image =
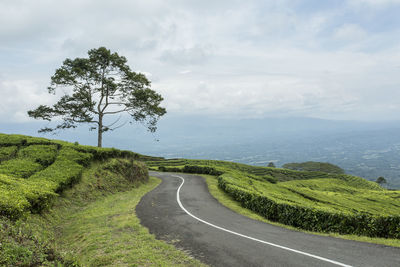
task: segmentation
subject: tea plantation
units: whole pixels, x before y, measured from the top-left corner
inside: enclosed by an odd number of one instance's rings
[[[122,151],[114,149],[91,147],[71,144],[71,143],[19,135],[12,135],[0,134],[0,196],[0,215],[13,219],[17,219],[26,212],[39,213],[44,209],[48,208],[52,200],[56,196],[66,188],[70,187],[79,180],[83,170],[92,160],[101,159],[105,159],[113,157],[129,157],[137,160],[141,155],[128,151]]]
[[[155,239],[141,224],[133,211],[143,195],[154,188],[160,182],[155,178],[149,177],[147,168],[141,161],[150,158],[136,153],[109,148],[100,148],[41,138],[18,135],[0,134],[0,266],[94,266],[137,265],[141,266],[151,264],[159,266],[202,266],[201,263],[191,258],[171,245]],[[112,232],[119,233],[113,238],[109,238]]]
[[[202,160],[173,159],[169,160],[159,159],[151,159],[145,163],[155,170],[209,174],[218,176],[218,184],[220,188],[245,207],[256,212],[270,220],[307,230],[322,232],[334,232],[342,234],[353,234],[373,237],[400,238],[400,191],[388,191],[377,184],[358,177],[342,174],[332,174],[321,172],[296,171],[285,169],[252,166],[230,162]]]

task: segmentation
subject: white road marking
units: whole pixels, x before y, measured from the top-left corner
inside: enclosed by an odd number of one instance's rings
[[[213,224],[206,221],[197,217],[189,212],[189,211],[185,209],[180,200],[180,191],[185,181],[183,177],[176,175],[171,175],[173,176],[181,179],[183,181],[177,190],[177,201],[181,209],[186,213],[195,219],[210,226],[215,228],[229,233],[261,243],[272,246],[289,251],[303,255],[311,257],[316,259],[334,264],[339,266],[348,267],[352,267],[352,266],[322,257],[305,252],[293,249],[283,246],[255,238],[235,232],[224,228]]]

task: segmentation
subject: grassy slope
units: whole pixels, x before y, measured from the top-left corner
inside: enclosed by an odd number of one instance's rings
[[[373,215],[400,215],[400,191],[391,191],[385,190],[377,184],[355,176],[314,172],[295,171],[283,169],[252,166],[230,162],[203,160],[195,160],[177,159],[175,160],[166,160],[148,161],[147,165],[156,169],[160,166],[172,168],[181,168],[186,165],[195,165],[212,167],[219,171],[223,172],[223,178],[231,184],[248,191],[267,196],[278,203],[283,203],[294,205],[314,208],[331,212],[340,212],[350,214],[356,212],[361,212]]]
[[[117,185],[123,187],[128,186],[115,177],[95,177],[96,170],[101,166],[96,165],[84,172],[81,182],[71,189],[64,192],[62,197],[57,200],[51,211],[43,216],[32,216],[30,223],[37,225],[51,233],[57,233],[53,236],[55,248],[68,258],[73,258],[78,264],[85,266],[201,266],[200,262],[192,259],[182,252],[150,235],[147,229],[141,226],[134,209],[143,195],[158,185],[160,181],[152,177],[148,183],[134,186],[127,191],[114,192]]]
[[[400,239],[373,238],[364,236],[352,235],[342,235],[335,233],[329,233],[329,234],[317,232],[313,232],[302,230],[289,226],[279,223],[273,222],[254,212],[241,206],[241,204],[233,199],[226,193],[218,187],[218,181],[215,176],[207,175],[202,175],[205,179],[207,183],[210,192],[221,204],[234,211],[242,215],[250,218],[256,220],[286,228],[297,231],[300,231],[313,234],[332,237],[364,242],[386,245],[389,246],[400,247]]]
[[[147,230],[140,225],[135,213],[135,207],[142,196],[160,182],[154,178],[148,179],[147,167],[133,159],[144,159],[148,157],[128,151],[77,145],[62,141],[18,135],[0,134],[0,210],[0,266],[85,266],[116,265],[197,266],[201,264],[173,247],[155,239]],[[128,159],[116,159],[119,157]]]

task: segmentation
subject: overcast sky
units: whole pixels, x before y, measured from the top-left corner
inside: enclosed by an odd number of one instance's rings
[[[159,0],[127,1],[71,0],[66,1],[34,0],[0,0],[0,122],[28,121],[26,111],[42,104],[51,104],[58,100],[46,92],[51,76],[65,58],[84,57],[89,49],[104,46],[126,57],[132,69],[147,74],[152,81],[152,87],[165,97],[164,105],[170,113],[197,114],[243,117],[288,116],[304,116],[331,119],[381,120],[398,119],[400,106],[400,0],[360,0],[348,1],[332,0],[288,1],[180,0],[171,1]]]

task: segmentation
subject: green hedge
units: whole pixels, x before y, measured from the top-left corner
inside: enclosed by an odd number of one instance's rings
[[[103,169],[106,170],[119,174],[130,182],[147,182],[149,178],[148,170],[146,166],[141,162],[135,161],[133,159],[129,160],[123,159],[111,159],[111,160],[104,164]]]
[[[140,163],[133,159],[152,158],[129,151],[124,151],[111,148],[100,148],[88,146],[83,146],[62,141],[18,135],[14,135],[0,134],[0,215],[4,215],[11,219],[15,219],[19,217],[27,211],[37,213],[50,206],[52,198],[57,194],[80,180],[84,167],[89,165],[92,160],[105,160],[111,158],[128,158],[123,161],[118,161],[113,160],[105,164],[106,168],[120,173],[129,180],[136,180],[145,181],[148,177],[147,169]]]
[[[71,147],[78,151],[86,153],[92,154],[94,159],[97,160],[103,160],[114,157],[139,159],[141,155],[133,152],[124,150],[120,150],[113,148],[101,148],[89,146],[76,145],[72,145],[69,147]]]
[[[90,153],[81,152],[72,147],[68,146],[65,146],[60,150],[58,155],[57,160],[63,159],[64,160],[69,160],[84,166],[88,166],[93,158],[93,155]]]
[[[186,165],[182,168],[177,167],[173,167],[159,166],[158,169],[159,171],[168,172],[179,172],[188,173],[203,174],[219,176],[224,172],[219,171],[212,167],[205,166],[191,165]]]
[[[265,196],[259,194],[231,184],[224,179],[223,176],[218,176],[218,186],[234,199],[242,204],[242,206],[258,213],[270,220],[311,231],[328,232],[337,232],[341,234],[350,234],[363,235],[372,237],[395,238],[400,239],[400,216],[373,216],[366,214],[354,214],[334,213],[310,208],[291,205],[284,203],[278,203]]]
[[[45,167],[48,166],[53,163],[57,155],[58,146],[54,145],[30,145],[19,150],[18,153],[18,157],[29,159],[40,164]]]
[[[15,156],[18,150],[18,147],[16,146],[8,146],[6,147],[0,147],[0,162],[11,159],[12,158]]]
[[[22,178],[27,178],[33,174],[43,169],[42,165],[29,159],[23,158],[15,158],[17,159],[13,159],[6,161],[5,161],[0,164],[0,173],[3,174],[15,177]]]
[[[55,160],[55,162],[44,170],[35,174],[28,179],[34,181],[41,180],[46,181],[50,181],[54,183],[54,185],[52,189],[56,192],[60,192],[66,188],[70,187],[73,184],[79,181],[84,167],[74,161],[62,158]]]
[[[50,202],[56,195],[51,188],[55,185],[51,182],[41,181],[41,182],[26,180],[28,179],[15,178],[0,174],[0,215],[3,215],[13,219],[20,217],[25,211],[30,210],[33,212],[39,212],[48,207]]]

